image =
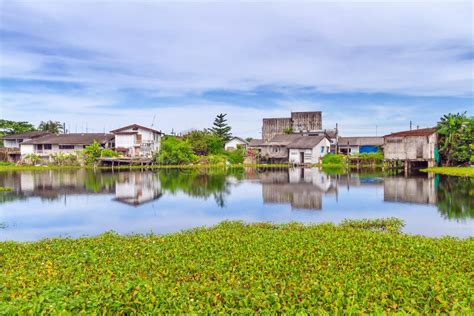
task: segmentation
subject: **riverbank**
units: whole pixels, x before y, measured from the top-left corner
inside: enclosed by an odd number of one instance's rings
[[[419,171],[431,173],[448,175],[455,176],[474,177],[474,167],[434,167],[430,168],[422,169]]]
[[[457,313],[469,314],[474,310],[471,285],[474,239],[430,238],[397,233],[401,223],[394,219],[386,220],[349,222],[342,225],[325,224],[306,226],[299,224],[274,225],[263,223],[248,225],[236,222],[225,222],[208,229],[202,228],[164,236],[148,235],[121,236],[113,233],[107,233],[96,237],[75,239],[59,238],[27,243],[0,242],[0,262],[3,270],[0,276],[0,314],[73,312],[98,313],[252,313],[265,311],[294,313],[301,311],[312,313],[420,313],[424,314]]]
[[[190,165],[125,165],[110,167],[112,166],[99,166],[95,167],[91,166],[54,166],[50,165],[46,166],[26,166],[20,165],[0,166],[0,172],[13,171],[31,171],[54,170],[72,170],[87,169],[91,170],[95,169],[106,170],[136,170],[147,169],[151,170],[156,169],[195,169],[218,168],[287,168],[292,165],[286,164],[231,164],[227,165],[223,164],[194,164]],[[320,165],[311,165],[311,167],[317,167]]]

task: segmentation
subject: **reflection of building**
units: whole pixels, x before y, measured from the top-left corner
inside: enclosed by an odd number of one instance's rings
[[[140,172],[135,172],[131,173],[127,172],[128,173],[119,173],[115,185],[115,190],[116,196],[115,200],[124,203],[135,206],[158,199],[162,196],[160,180],[156,174],[149,172],[144,173]]]
[[[436,204],[437,200],[437,190],[434,178],[416,178],[394,177],[389,177],[384,179],[384,201],[397,202],[403,202],[425,204]]]
[[[335,191],[335,187],[332,185],[330,177],[323,173],[319,169],[313,168],[293,168],[285,171],[284,174],[278,173],[280,176],[275,178],[274,182],[262,180],[262,187],[263,199],[265,203],[291,204],[292,208],[299,209],[307,209],[318,210],[322,209],[322,194]],[[285,181],[282,181],[284,176]]]

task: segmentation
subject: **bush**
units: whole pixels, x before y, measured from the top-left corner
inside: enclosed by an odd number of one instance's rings
[[[214,155],[223,153],[224,147],[224,142],[220,137],[205,129],[206,130],[195,130],[190,132],[183,136],[183,139],[188,142],[191,146],[193,150],[196,155],[204,156],[209,155]]]
[[[237,149],[232,151],[226,152],[226,156],[227,156],[230,163],[235,164],[239,164],[243,163],[246,155],[246,149],[239,146]]]
[[[165,136],[162,140],[159,153],[155,158],[156,162],[160,164],[169,165],[178,165],[191,164],[197,160],[197,156],[195,155],[191,146],[188,142],[184,140],[180,140],[173,136]]]
[[[101,152],[102,150],[99,144],[94,140],[93,144],[89,145],[84,148],[83,152],[85,156],[85,162],[88,164],[93,164],[97,159],[101,157]]]
[[[115,157],[119,156],[119,153],[115,151],[114,151],[111,149],[106,148],[101,151],[101,157]]]
[[[324,166],[324,164],[329,165],[343,165],[345,162],[346,158],[344,155],[338,154],[333,154],[331,153],[324,156],[323,155],[322,162]]]
[[[29,153],[31,154],[27,154],[21,161],[20,164],[29,165],[37,165],[41,163],[42,161],[42,157],[37,154],[33,153]]]
[[[80,160],[77,154],[73,153],[67,153],[60,152],[52,154],[50,156],[53,164],[57,166],[76,166],[80,165]]]
[[[363,153],[354,155],[354,157],[358,157],[361,160],[362,164],[379,164],[383,163],[384,157],[383,153],[382,152],[379,152],[375,153]]]

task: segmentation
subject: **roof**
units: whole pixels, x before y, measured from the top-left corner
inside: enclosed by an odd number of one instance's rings
[[[22,145],[27,144],[53,144],[80,145],[84,145],[93,144],[94,140],[101,144],[105,143],[115,138],[113,134],[95,133],[72,133],[70,134],[60,134],[56,135],[52,134],[33,139],[27,141],[22,143]]]
[[[233,137],[227,142],[226,143],[226,144],[235,139],[239,140],[244,143],[247,144],[249,144],[249,142],[248,142],[242,138],[238,137]]]
[[[19,134],[7,135],[2,138],[2,139],[6,140],[25,139],[30,139],[39,137],[51,134],[50,132],[44,131],[31,131],[29,132],[21,133]]]
[[[342,146],[346,145],[355,146],[382,146],[384,143],[384,138],[382,137],[360,136],[358,137],[340,137],[338,140],[338,144]]]
[[[260,146],[260,145],[264,144],[264,140],[262,139],[253,139],[249,142],[249,146],[254,147]]]
[[[405,131],[398,132],[389,134],[384,136],[384,138],[393,137],[408,137],[425,136],[429,136],[435,133],[436,133],[436,128],[422,128],[424,129],[420,129]]]
[[[328,137],[324,136],[305,136],[298,134],[278,134],[273,137],[270,141],[262,144],[259,146],[281,146],[289,148],[298,149],[306,149],[313,148],[320,143],[324,139]]]
[[[116,133],[129,129],[141,129],[153,132],[162,134],[161,131],[156,130],[151,128],[145,127],[141,125],[136,124],[132,124],[121,128],[110,131],[112,133]]]

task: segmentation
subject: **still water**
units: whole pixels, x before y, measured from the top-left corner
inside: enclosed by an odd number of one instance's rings
[[[461,237],[474,236],[474,179],[426,175],[409,176],[385,176],[375,173],[327,174],[316,168],[270,169],[241,169],[228,170],[182,170],[138,171],[95,171],[90,170],[17,172],[0,173],[0,185],[13,187],[13,192],[0,193],[0,240],[35,240],[50,237],[67,236],[74,237],[95,235],[112,230],[122,234],[153,232],[159,234],[174,232],[199,226],[210,226],[225,220],[241,220],[247,222],[266,221],[280,223],[295,221],[307,223],[330,222],[336,223],[346,218],[352,219],[394,217],[406,220],[405,233],[439,236],[447,235]]]

